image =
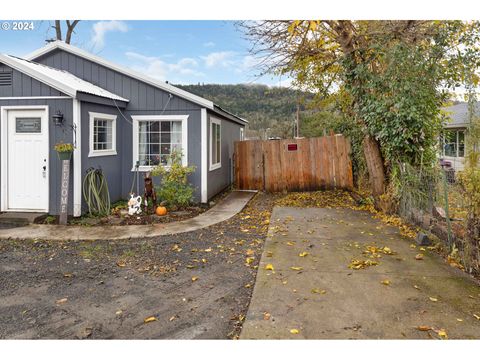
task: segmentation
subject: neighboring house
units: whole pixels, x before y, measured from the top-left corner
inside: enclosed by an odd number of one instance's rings
[[[0,54],[0,148],[1,154],[0,211],[38,212],[59,213],[60,181],[61,174],[60,163],[53,148],[57,142],[69,142],[75,145],[71,174],[69,215],[79,216],[87,209],[82,194],[82,183],[88,168],[101,168],[106,177],[112,201],[128,198],[137,162],[142,173],[148,171],[158,164],[166,164],[166,156],[175,148],[183,150],[183,164],[194,165],[196,169],[189,179],[196,189],[194,201],[205,203],[232,183],[234,141],[242,139],[246,121],[222,109],[210,101],[165,83],[119,66],[61,41],[56,41],[34,52],[25,59]],[[53,115],[63,115],[63,125],[55,125]]]
[[[443,133],[440,140],[440,157],[451,162],[453,168],[457,171],[463,171],[465,164],[465,142],[467,130],[469,126],[469,116],[468,103],[462,102],[443,109],[449,117],[449,120],[443,126]],[[480,103],[477,103],[476,107],[477,111],[480,110]]]

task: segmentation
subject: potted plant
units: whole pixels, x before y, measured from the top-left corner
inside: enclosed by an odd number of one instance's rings
[[[70,143],[57,143],[54,147],[54,148],[57,152],[58,156],[60,160],[70,160],[74,149],[73,145]]]

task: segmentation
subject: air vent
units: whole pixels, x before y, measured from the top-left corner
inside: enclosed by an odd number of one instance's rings
[[[11,86],[12,84],[12,72],[0,72],[0,86]]]

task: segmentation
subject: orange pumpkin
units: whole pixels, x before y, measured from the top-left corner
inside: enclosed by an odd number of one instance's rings
[[[166,207],[162,206],[158,206],[155,211],[156,215],[159,216],[163,216],[167,214],[167,210]]]

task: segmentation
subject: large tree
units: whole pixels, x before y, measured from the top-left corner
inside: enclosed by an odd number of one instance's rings
[[[455,21],[387,21],[311,20],[307,21],[277,21],[245,22],[241,24],[248,37],[253,40],[252,52],[263,57],[262,67],[266,72],[287,73],[294,77],[296,86],[315,91],[322,98],[333,98],[341,107],[345,116],[353,118],[363,131],[363,150],[368,170],[373,195],[378,200],[385,191],[391,168],[399,163],[425,164],[434,162],[434,148],[440,121],[440,109],[448,94],[465,77],[465,68],[479,65],[477,43],[479,38],[478,23]]]
[[[65,43],[70,44],[72,36],[74,33],[75,28],[81,20],[65,20],[66,30]],[[54,25],[52,26],[55,30],[55,34],[56,40],[63,40],[62,33],[62,25],[61,20],[55,20]]]

